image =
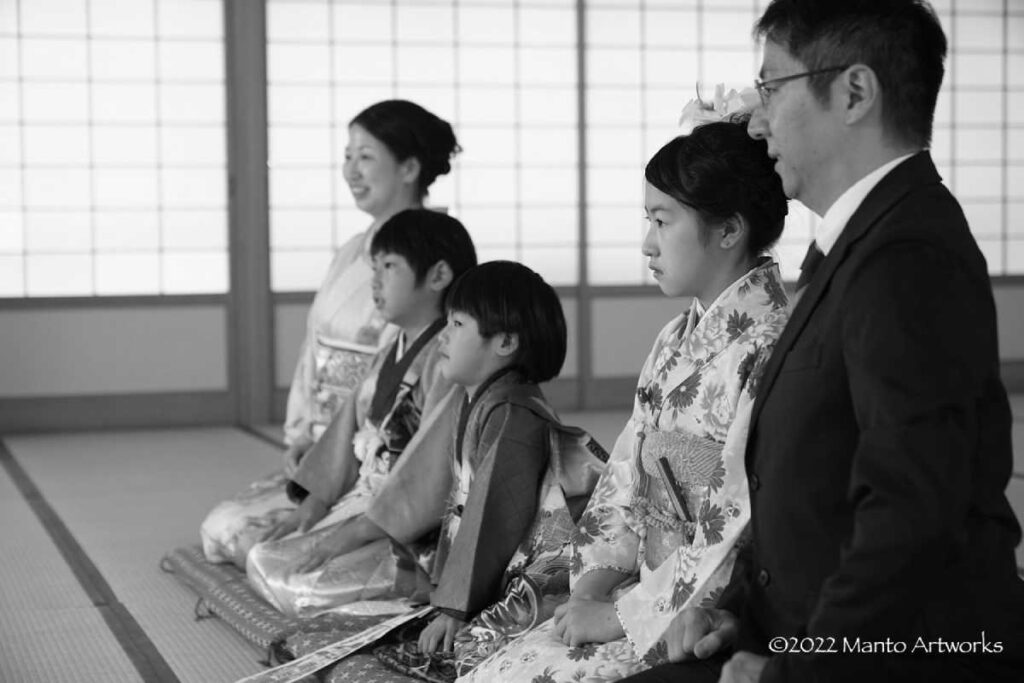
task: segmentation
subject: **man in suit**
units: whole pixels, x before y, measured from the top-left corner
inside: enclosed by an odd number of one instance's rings
[[[922,0],[772,0],[755,28],[765,42],[759,89],[762,101],[748,125],[751,136],[765,139],[787,193],[824,217],[803,267],[799,300],[760,381],[745,454],[752,511],[752,537],[717,608],[688,610],[678,618],[668,648],[670,663],[633,678],[637,681],[747,681],[934,680],[1024,681],[1024,583],[1017,577],[1014,550],[1022,535],[1004,493],[1012,469],[1011,416],[1000,374],[994,302],[986,266],[958,203],[942,183],[927,151],[947,43],[932,9]]]

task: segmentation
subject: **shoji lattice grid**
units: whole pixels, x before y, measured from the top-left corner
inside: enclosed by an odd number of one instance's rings
[[[750,85],[759,67],[759,57],[750,41],[750,30],[766,0],[671,1],[667,0],[596,0],[586,3],[586,33],[588,275],[592,284],[637,284],[650,281],[638,252],[645,224],[642,218],[642,168],[647,159],[675,133],[679,109],[693,96],[698,81],[711,93],[715,82],[738,88]],[[1024,4],[1015,0],[939,0],[933,4],[946,31],[951,50],[936,115],[933,154],[947,183],[960,199],[993,275],[1024,274]],[[786,229],[776,249],[786,276],[794,280],[817,218],[799,204],[792,201]]]
[[[1024,275],[1024,4],[1018,0],[945,0],[934,3],[950,43],[947,72],[935,119],[933,153],[946,182],[960,200],[993,275]]]
[[[215,0],[0,0],[0,293],[1,297],[219,293],[228,289],[222,5]]]
[[[268,60],[272,285],[275,291],[315,289],[319,284],[334,248],[367,226],[370,219],[355,208],[342,174],[348,120],[374,101],[395,97],[414,100],[451,122],[464,149],[450,174],[434,183],[428,204],[445,207],[464,222],[474,237],[481,259],[510,258],[523,261],[557,284],[575,283],[578,256],[578,201],[576,15],[573,0],[498,2],[487,0],[429,1],[268,0]]]
[[[696,95],[697,84],[702,82],[704,95],[712,93],[716,82],[738,89],[749,85],[758,68],[749,30],[755,18],[755,4],[749,0],[716,0],[712,2],[670,2],[666,0],[595,0],[586,4],[586,66],[588,273],[590,282],[596,285],[653,283],[640,252],[640,243],[647,226],[643,206],[643,169],[648,159],[678,132],[678,116],[684,104]]]

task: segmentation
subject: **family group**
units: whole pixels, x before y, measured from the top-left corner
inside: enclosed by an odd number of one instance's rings
[[[213,508],[200,529],[206,559],[243,568],[252,587],[281,613],[306,618],[332,612],[386,615],[429,603],[431,613],[391,642],[386,660],[406,676],[494,682],[647,681],[1020,681],[1024,662],[1024,588],[1013,556],[1021,531],[1004,494],[1012,466],[1010,408],[1000,377],[995,308],[987,268],[957,201],[942,182],[928,152],[935,106],[944,70],[947,40],[931,7],[922,0],[772,0],[753,29],[764,48],[756,94],[742,112],[716,113],[662,147],[646,164],[644,206],[649,224],[640,249],[662,293],[681,300],[680,313],[660,330],[640,371],[631,415],[610,449],[560,421],[539,386],[559,375],[566,355],[566,322],[557,292],[529,267],[511,261],[478,262],[472,239],[458,219],[424,207],[430,185],[449,170],[460,145],[450,124],[408,100],[380,101],[349,122],[343,178],[371,226],[339,249],[313,302],[288,401],[283,470]],[[770,253],[782,232],[790,198],[822,217],[795,288],[786,286]],[[848,643],[912,643],[954,642],[955,648],[851,649]],[[966,646],[984,640],[1000,649]]]

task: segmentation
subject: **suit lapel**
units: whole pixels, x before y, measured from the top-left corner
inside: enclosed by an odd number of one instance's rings
[[[941,181],[928,152],[923,150],[897,166],[874,187],[851,217],[834,246],[819,267],[813,279],[806,287],[801,295],[765,369],[765,373],[752,410],[751,429],[756,425],[758,418],[787,354],[801,334],[812,314],[816,309],[837,269],[845,260],[851,247],[864,236],[907,194],[917,187]]]

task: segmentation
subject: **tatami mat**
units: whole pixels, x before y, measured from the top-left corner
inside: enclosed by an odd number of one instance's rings
[[[5,544],[4,552],[0,554],[0,681],[11,682],[48,681],[87,681],[134,682],[142,679],[39,521],[6,472],[0,469],[0,527]]]
[[[57,609],[72,609],[92,607],[91,601],[37,518],[5,472],[0,470],[0,527],[5,546],[4,552],[0,552],[0,603],[3,613]],[[0,642],[14,635],[5,629],[0,632]],[[0,659],[0,672],[4,665]]]
[[[126,607],[181,682],[190,683],[233,681],[261,670],[260,655],[217,619],[193,620],[194,595],[157,567],[160,556],[174,547],[197,542],[199,522],[213,505],[279,465],[280,450],[259,438],[232,428],[117,433],[111,432],[4,438],[4,442],[108,583],[116,598]],[[0,558],[0,681],[138,681],[139,675],[26,502],[5,473],[0,470],[0,533],[8,545]],[[628,417],[628,411],[564,413],[564,421],[584,427],[610,450]],[[1024,474],[1024,400],[1016,395],[1014,434],[1016,470]],[[1024,478],[1016,477],[1007,492],[1019,516],[1024,514]],[[1023,547],[1018,558],[1024,563]]]
[[[91,606],[71,609],[0,609],[0,680],[13,683],[81,683],[85,682],[110,683],[135,683],[143,680],[111,633],[99,611]]]
[[[9,448],[106,579],[116,596],[128,609],[181,681],[203,683],[232,681],[260,670],[259,654],[228,628],[214,619],[195,622],[192,611],[195,596],[158,568],[159,559],[168,549],[198,541],[198,527],[207,511],[216,503],[280,464],[280,452],[266,443],[235,429],[191,430],[19,437],[4,439]],[[80,681],[108,679],[80,677]]]

